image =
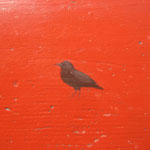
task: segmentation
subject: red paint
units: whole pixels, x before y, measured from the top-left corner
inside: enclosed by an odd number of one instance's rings
[[[0,75],[0,116],[1,120],[0,127],[0,150],[89,150],[146,150],[150,149],[149,138],[150,140],[150,113],[149,109],[150,101],[150,26],[149,16],[150,2],[147,0],[142,1],[140,0],[123,0],[119,1],[105,0],[80,0],[74,1],[64,0],[60,1],[32,0],[1,0],[0,5],[0,16],[1,20],[0,27]],[[73,89],[62,82],[59,75],[60,69],[53,65],[64,60],[69,60],[80,70],[88,74],[100,85],[106,90],[102,91],[94,89],[82,89],[80,99],[78,96],[72,97]]]

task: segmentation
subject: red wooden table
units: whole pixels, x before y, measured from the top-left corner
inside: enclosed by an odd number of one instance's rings
[[[150,40],[150,0],[122,0],[118,1],[110,0],[0,0],[0,119],[0,150],[150,150]],[[102,91],[90,88],[82,88],[80,97],[77,95],[72,97],[73,89],[61,81],[60,74],[60,69],[53,64],[57,63],[65,60],[69,60],[80,70],[86,73],[90,76],[100,85],[105,89]]]

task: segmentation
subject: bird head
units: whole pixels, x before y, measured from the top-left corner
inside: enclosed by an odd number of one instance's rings
[[[55,64],[60,67],[62,68],[60,69],[66,70],[70,70],[74,69],[74,67],[71,62],[67,61],[64,61],[60,63]]]

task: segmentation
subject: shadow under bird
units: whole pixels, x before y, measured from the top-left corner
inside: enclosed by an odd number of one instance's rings
[[[105,90],[97,84],[93,79],[86,74],[75,69],[75,68],[71,62],[67,61],[64,61],[55,65],[59,66],[61,69],[61,74],[60,72],[61,78],[63,81],[64,82],[70,86],[74,88],[76,94],[76,91],[79,91],[80,93],[80,88],[85,87],[90,87],[102,90]]]

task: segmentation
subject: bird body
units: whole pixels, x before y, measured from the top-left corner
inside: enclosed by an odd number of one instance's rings
[[[80,92],[80,88],[83,87],[91,87],[103,90],[103,88],[98,85],[93,79],[86,74],[75,69],[73,65],[68,61],[65,61],[59,64],[56,64],[61,67],[61,77],[64,82],[69,85],[75,89],[75,91],[79,90]]]

